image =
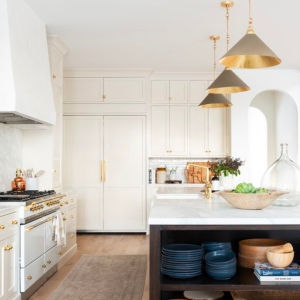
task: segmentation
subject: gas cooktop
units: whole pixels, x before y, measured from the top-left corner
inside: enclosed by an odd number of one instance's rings
[[[53,190],[45,191],[32,190],[34,191],[28,191],[18,192],[12,191],[4,192],[0,192],[0,203],[1,201],[12,202],[21,202],[35,199],[45,197],[56,194],[57,193]]]

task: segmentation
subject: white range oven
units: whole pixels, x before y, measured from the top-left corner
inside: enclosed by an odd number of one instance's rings
[[[22,300],[27,299],[50,277],[57,271],[57,266],[59,259],[59,248],[56,243],[52,225],[53,219],[57,217],[61,201],[66,195],[52,191],[27,191],[25,192],[14,192],[0,193],[0,201],[15,203],[18,202],[19,206],[20,226],[19,225],[20,247],[20,288]]]

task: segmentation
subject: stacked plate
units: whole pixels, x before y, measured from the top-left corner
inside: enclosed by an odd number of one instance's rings
[[[204,243],[203,246],[205,253],[213,252],[214,251],[227,250],[231,251],[231,243],[229,242],[211,242],[207,243]]]
[[[235,254],[231,251],[225,250],[220,250],[222,251],[217,251],[211,252],[205,255],[205,269],[207,274],[211,277],[218,280],[225,280],[229,279],[235,275],[236,274],[236,270],[237,262]]]
[[[198,276],[202,274],[202,270],[203,250],[202,246],[197,245],[185,244],[174,244],[172,245],[168,245],[163,247],[162,251],[161,268],[161,272],[166,275],[175,278],[179,278],[183,279],[186,278],[190,278]]]

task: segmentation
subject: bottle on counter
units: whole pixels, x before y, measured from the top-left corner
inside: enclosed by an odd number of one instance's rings
[[[17,169],[16,172],[16,178],[12,181],[11,186],[13,191],[19,192],[21,191],[25,191],[26,187],[26,182],[23,178],[22,170],[21,169]]]
[[[164,184],[167,180],[167,168],[163,168],[163,167],[161,168],[157,168],[156,173],[156,183],[160,184]]]
[[[219,177],[215,174],[213,178],[212,176],[212,191],[215,192],[219,191],[220,189],[220,182]]]

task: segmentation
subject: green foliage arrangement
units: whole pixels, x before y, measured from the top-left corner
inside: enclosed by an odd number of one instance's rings
[[[230,156],[228,156],[224,159],[221,159],[216,161],[211,164],[211,170],[218,176],[220,176],[223,171],[224,176],[226,177],[230,175],[230,174],[233,175],[237,176],[241,174],[240,169],[241,166],[244,165],[245,162],[243,161],[239,158],[234,158]]]

